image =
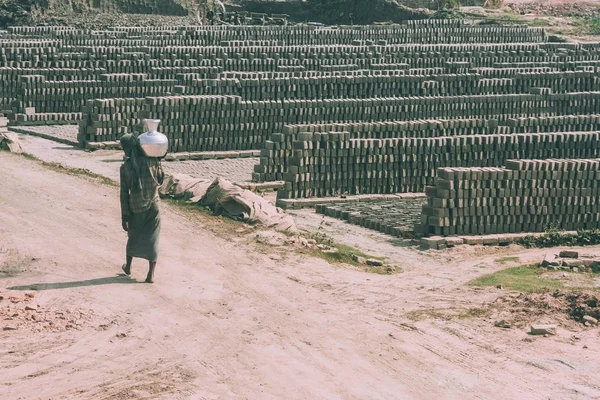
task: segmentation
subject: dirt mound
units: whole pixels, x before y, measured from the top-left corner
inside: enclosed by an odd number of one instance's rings
[[[583,292],[573,293],[561,291],[529,294],[514,294],[503,296],[483,308],[488,308],[495,319],[506,321],[512,325],[519,327],[524,327],[535,321],[544,321],[556,323],[569,328],[577,329],[582,325],[592,325],[584,317],[591,317],[596,320],[600,318],[600,302],[596,294],[591,292]]]
[[[81,13],[83,14],[60,15],[47,15],[38,20],[48,25],[64,25],[82,29],[105,29],[115,26],[150,26],[154,25],[161,26],[180,26],[193,24],[197,23],[195,17],[189,16],[184,17],[178,16],[153,15],[145,14],[108,13]]]
[[[588,322],[585,317],[591,317],[597,320],[600,320],[600,303],[597,296],[589,293],[584,293],[576,295],[573,294],[565,296],[568,303],[568,314],[575,320],[582,323]]]
[[[32,0],[0,0],[0,27],[5,27],[7,26],[26,22],[31,14],[33,3],[32,5]]]
[[[377,21],[381,22],[385,21],[398,22],[408,19],[421,19],[428,18],[431,14],[430,10],[420,9],[413,9],[406,6],[395,0],[355,0],[351,1],[341,0],[312,0],[307,2],[313,11],[312,15],[315,20],[328,24],[369,24]]]
[[[600,5],[591,3],[581,2],[551,3],[544,1],[538,1],[540,2],[520,3],[512,3],[508,5],[515,13],[523,15],[528,14],[542,15],[558,17],[589,17],[600,16]]]

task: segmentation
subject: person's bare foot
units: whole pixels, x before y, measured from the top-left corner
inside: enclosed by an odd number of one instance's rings
[[[149,262],[149,268],[146,280],[145,279],[145,283],[154,283],[153,279],[154,275],[155,268],[157,263],[156,261],[153,261]]]
[[[123,264],[122,269],[127,276],[129,276],[131,273],[131,266],[126,265],[128,264]]]

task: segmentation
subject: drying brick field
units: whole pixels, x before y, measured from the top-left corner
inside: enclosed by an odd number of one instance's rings
[[[510,216],[511,211],[500,208],[531,196],[526,186],[569,188],[568,173],[516,183],[518,190],[500,205],[494,202],[503,186],[484,181],[477,183],[486,191],[468,194],[463,190],[476,190],[474,184],[457,189],[451,181],[439,189],[438,168],[502,168],[508,160],[591,159],[598,157],[600,134],[600,43],[549,42],[543,29],[517,25],[488,25],[462,20],[418,20],[390,26],[208,26],[117,27],[94,31],[63,27],[12,27],[0,34],[0,109],[5,111],[12,125],[78,125],[77,141],[83,146],[114,146],[119,137],[127,132],[141,133],[143,118],[161,119],[160,130],[169,137],[170,150],[175,153],[222,151],[261,150],[260,163],[248,163],[254,182],[284,181],[277,199],[289,199],[364,194],[423,193],[427,187],[438,184],[439,201],[431,197],[416,230],[422,233],[455,234],[456,217],[468,206],[473,225],[499,225],[496,216]],[[600,218],[594,207],[571,208],[588,227],[595,227]],[[539,222],[506,228],[511,231],[540,231],[547,227]],[[505,228],[466,228],[457,231],[494,232]],[[467,205],[461,199],[483,198]],[[538,207],[528,211],[545,213],[546,208]]]
[[[598,328],[599,248],[525,249],[515,243],[519,237],[534,244],[546,231],[574,231],[571,245],[587,245],[598,238],[600,211],[600,41],[558,41],[542,28],[515,23],[494,24],[460,19],[412,20],[390,25],[327,26],[312,24],[277,26],[205,26],[158,22],[145,26],[13,26],[0,31],[0,143],[11,129],[36,159],[0,152],[0,170],[4,179],[0,201],[0,399],[432,399],[600,399]],[[299,231],[283,233],[202,213],[177,201],[161,201],[163,225],[156,285],[136,285],[146,266],[134,261],[132,278],[120,275],[126,236],[121,230],[117,180],[122,157],[118,140],[125,133],[142,133],[145,118],[160,119],[159,130],[169,137],[169,154],[163,165],[167,174],[185,174],[201,180],[223,177],[254,190],[278,190],[261,194],[293,216]],[[185,12],[193,2],[141,0],[122,2],[97,1],[103,11]]]

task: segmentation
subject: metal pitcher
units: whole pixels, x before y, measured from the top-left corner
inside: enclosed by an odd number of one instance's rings
[[[142,150],[147,157],[158,158],[163,158],[166,156],[168,149],[168,138],[163,134],[157,131],[160,120],[150,119],[145,119],[144,122],[147,132],[139,135],[138,139]]]

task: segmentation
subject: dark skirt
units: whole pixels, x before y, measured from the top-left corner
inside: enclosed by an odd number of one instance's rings
[[[152,262],[157,261],[158,253],[158,247],[161,224],[160,223],[160,215],[158,202],[154,202],[150,209],[145,212],[133,214],[129,221],[128,228],[128,239],[126,251],[127,256],[145,259]]]

